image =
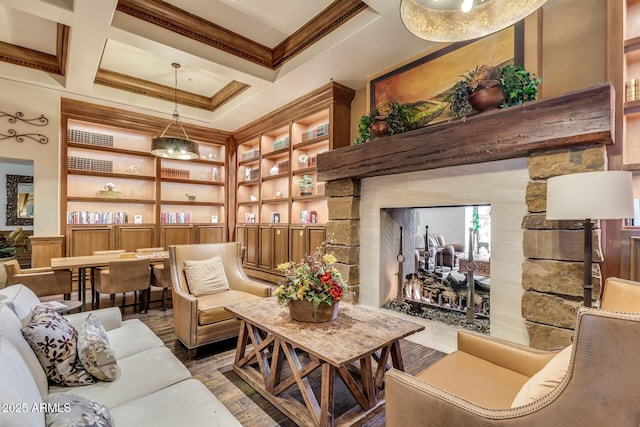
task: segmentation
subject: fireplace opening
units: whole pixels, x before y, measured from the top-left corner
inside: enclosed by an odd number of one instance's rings
[[[487,204],[478,204],[470,206],[453,206],[383,209],[381,225],[392,228],[380,234],[397,238],[395,261],[395,298],[390,300],[384,307],[427,319],[488,334],[490,329],[490,287],[491,231],[491,206]],[[394,268],[394,263],[381,259],[381,264]],[[468,283],[474,283],[471,291]],[[391,254],[380,254],[386,258]]]

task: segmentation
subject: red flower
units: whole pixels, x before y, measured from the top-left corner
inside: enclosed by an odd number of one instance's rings
[[[333,279],[331,271],[326,271],[324,274],[320,275],[320,280],[323,285],[326,285],[331,284],[331,283]]]
[[[331,285],[330,289],[330,293],[334,302],[340,300],[343,294],[342,288],[335,282],[334,281]]]

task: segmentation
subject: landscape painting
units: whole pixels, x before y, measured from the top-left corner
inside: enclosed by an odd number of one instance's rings
[[[498,66],[511,62],[521,62],[522,43],[516,41],[519,29],[514,25],[499,32],[471,42],[455,43],[370,81],[370,109],[383,103],[395,101],[401,104],[408,104],[422,111],[428,111],[430,116],[436,117],[431,123],[449,120],[448,109],[444,100],[448,91],[466,72],[484,64]]]

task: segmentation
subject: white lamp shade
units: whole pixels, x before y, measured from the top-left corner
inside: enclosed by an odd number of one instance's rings
[[[625,171],[600,171],[565,175],[553,177],[547,180],[547,206],[546,219],[551,220],[618,219],[634,217],[632,178],[631,172]]]

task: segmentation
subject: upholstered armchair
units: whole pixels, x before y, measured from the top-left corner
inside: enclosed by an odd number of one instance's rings
[[[169,260],[173,293],[174,328],[177,337],[187,349],[189,357],[194,357],[197,348],[203,345],[233,337],[238,335],[240,322],[232,318],[230,313],[224,309],[225,305],[257,298],[271,296],[272,286],[251,281],[244,272],[241,265],[241,247],[239,241],[230,243],[175,245],[169,246]],[[197,261],[209,263],[219,256],[222,268],[215,270],[215,275],[226,280],[229,286],[222,286],[211,292],[203,292],[199,287],[197,293],[195,280],[192,274],[189,282],[184,266],[198,265]]]
[[[640,408],[637,403],[640,398],[640,370],[634,368],[640,348],[640,283],[611,278],[605,284],[601,309],[583,308],[579,310],[573,344],[560,352],[541,351],[470,332],[458,332],[458,349],[415,376],[392,369],[385,377],[386,425],[438,426],[447,425],[500,426],[604,426],[640,426]]]
[[[463,252],[465,246],[461,243],[449,244],[445,242],[445,238],[442,234],[434,233],[429,233],[429,255],[433,261],[433,266],[446,266],[452,269],[457,265],[458,254]]]
[[[4,263],[7,279],[7,285],[23,284],[30,289],[39,297],[64,294],[65,299],[69,299],[72,291],[72,280],[71,271],[67,270],[53,270],[49,267],[22,269],[17,260],[11,260]]]

